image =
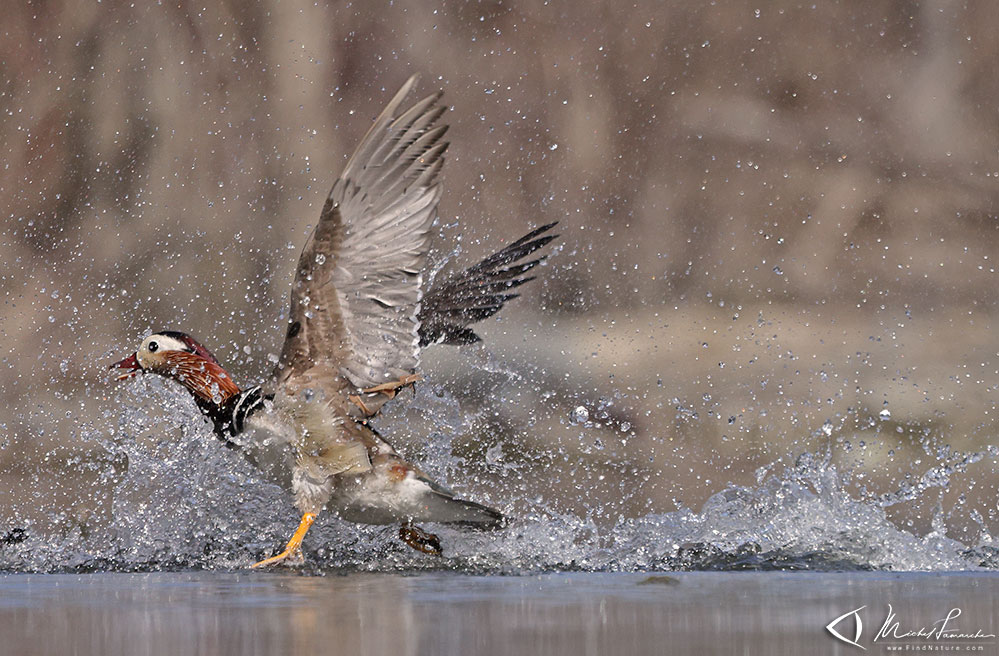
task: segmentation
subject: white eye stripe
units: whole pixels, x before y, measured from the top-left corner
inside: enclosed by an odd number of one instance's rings
[[[172,351],[180,351],[191,352],[192,350],[187,344],[175,338],[159,334],[155,334],[145,338],[139,350],[151,352]],[[150,350],[150,345],[155,342],[157,347]]]

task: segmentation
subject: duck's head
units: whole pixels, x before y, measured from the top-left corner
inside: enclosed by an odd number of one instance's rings
[[[161,331],[145,337],[135,353],[114,364],[110,368],[126,369],[125,373],[117,376],[117,380],[124,380],[140,373],[155,373],[178,381],[200,400],[218,405],[239,392],[238,387],[210,351],[187,334],[176,331]]]

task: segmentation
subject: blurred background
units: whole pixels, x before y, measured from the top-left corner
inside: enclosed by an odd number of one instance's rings
[[[441,417],[461,406],[447,439],[461,466],[444,471],[450,485],[495,501],[535,497],[566,512],[612,521],[699,505],[729,484],[752,485],[771,471],[809,459],[837,470],[852,494],[885,506],[896,523],[918,533],[936,529],[981,542],[999,527],[995,454],[999,342],[992,329],[997,310],[999,95],[999,15],[990,4],[957,1],[729,2],[283,2],[141,3],[49,0],[8,4],[0,32],[0,132],[2,136],[0,266],[0,527],[25,522],[87,522],[107,508],[119,469],[105,444],[128,432],[126,406],[156,412],[166,393],[146,380],[114,386],[106,366],[130,353],[150,329],[183,329],[207,345],[242,383],[262,378],[280,347],[294,262],[336,175],[374,117],[409,75],[420,72],[419,95],[444,88],[451,142],[433,260],[451,269],[472,263],[544,222],[559,221],[557,248],[524,295],[478,329],[486,343],[465,349],[428,348],[419,400],[384,417],[405,453],[433,461]]]

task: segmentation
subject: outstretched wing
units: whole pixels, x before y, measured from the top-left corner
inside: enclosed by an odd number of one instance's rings
[[[545,246],[559,235],[541,235],[555,226],[556,222],[536,229],[502,250],[460,273],[432,285],[424,295],[418,317],[420,324],[419,330],[420,346],[436,343],[459,345],[477,342],[481,339],[467,326],[491,316],[500,310],[506,302],[519,296],[509,291],[535,278],[523,275],[544,260],[545,256],[519,264],[515,263]]]
[[[403,85],[364,137],[329,194],[318,223],[301,254],[292,291],[287,337],[274,376],[278,383],[314,368],[336,373],[356,388],[370,387],[412,373],[418,362],[418,311],[430,226],[435,218],[441,192],[438,178],[447,144],[442,139],[447,126],[435,124],[446,109],[439,103],[441,92],[429,96],[401,113],[399,108],[416,81],[415,75]]]

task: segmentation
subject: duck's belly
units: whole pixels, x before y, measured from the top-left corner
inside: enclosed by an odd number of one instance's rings
[[[293,489],[292,485],[296,455],[291,437],[265,413],[256,413],[246,421],[244,432],[232,440],[239,445],[241,451],[248,461],[260,470],[262,475],[267,481],[280,486],[289,492]]]
[[[326,507],[346,521],[369,524],[388,524],[406,521],[445,521],[432,506],[432,493],[426,484],[411,477],[395,480],[377,468],[365,474],[335,477],[332,496]]]

